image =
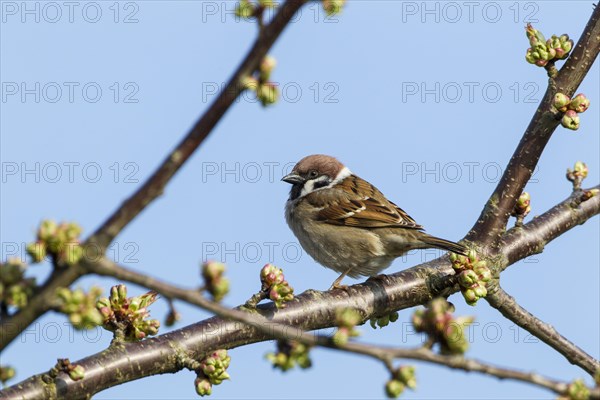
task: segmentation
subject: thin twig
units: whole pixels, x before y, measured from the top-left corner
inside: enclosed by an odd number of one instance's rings
[[[498,310],[502,315],[544,342],[561,354],[572,364],[579,366],[587,372],[593,377],[600,369],[600,363],[586,352],[565,338],[555,329],[550,325],[542,321],[529,312],[516,302],[514,298],[508,294],[499,286],[491,289],[486,298],[489,304]]]

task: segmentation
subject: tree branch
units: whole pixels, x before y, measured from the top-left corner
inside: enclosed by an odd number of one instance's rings
[[[550,325],[545,323],[530,313],[517,303],[515,299],[504,291],[499,285],[490,289],[486,298],[489,304],[500,312],[505,317],[540,339],[565,357],[570,363],[580,367],[593,376],[600,370],[600,363],[580,348],[562,336]]]
[[[508,379],[521,381],[543,387],[561,395],[565,394],[568,388],[565,383],[547,378],[535,373],[518,371],[494,366],[477,360],[456,356],[447,356],[438,354],[426,348],[419,348],[417,349],[394,349],[388,350],[391,355],[396,358],[404,358],[424,361],[449,367],[449,368],[462,370],[468,372],[478,372],[501,379]],[[600,392],[596,391],[591,398],[600,398]]]
[[[510,229],[502,238],[501,245],[502,253],[506,260],[506,266],[526,257],[543,252],[545,245],[559,236],[566,231],[585,222],[600,212],[600,196],[595,196],[577,205],[578,200],[584,191],[579,190],[574,192],[566,199],[542,215],[536,217],[524,226]],[[599,185],[586,190],[600,189]]]
[[[166,185],[173,176],[210,133],[244,89],[242,79],[253,73],[296,12],[300,9],[306,0],[287,0],[281,6],[269,24],[260,31],[259,36],[241,64],[230,79],[226,86],[184,139],[178,144],[176,148],[144,184],[116,210],[92,236],[95,242],[104,247],[108,246],[121,230],[155,199],[162,194]]]
[[[9,344],[24,330],[40,316],[51,309],[57,288],[62,287],[68,287],[76,280],[84,274],[85,270],[79,264],[65,269],[54,270],[43,286],[37,288],[33,295],[29,300],[27,306],[22,308],[16,313],[7,317],[3,317],[0,323],[0,353]]]
[[[257,69],[261,61],[299,8],[304,4],[306,0],[288,0],[280,8],[269,24],[263,29],[252,47],[223,90],[198,121],[192,129],[163,162],[147,181],[110,216],[95,233],[90,236],[84,245],[95,245],[104,251],[117,234],[149,204],[163,193],[165,186],[209,134],[244,89],[240,80]],[[47,299],[53,296],[57,287],[68,287],[77,279],[85,273],[85,263],[58,271],[41,287],[29,304],[14,315],[0,321],[0,352],[4,349],[10,342],[39,317],[49,310]]]
[[[550,139],[560,120],[560,114],[551,107],[554,93],[561,92],[568,96],[572,96],[591,67],[600,50],[600,6],[595,8],[581,36],[574,49],[555,79],[551,78],[545,94],[511,159],[499,183],[487,202],[480,216],[466,238],[470,241],[475,241],[485,245],[491,244],[494,249],[499,242],[504,231],[508,220],[517,200],[531,176],[545,147]]]

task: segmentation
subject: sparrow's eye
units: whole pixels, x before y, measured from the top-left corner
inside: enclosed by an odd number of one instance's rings
[[[316,170],[313,170],[309,171],[309,175],[308,173],[309,178],[316,178],[318,176],[318,172]]]

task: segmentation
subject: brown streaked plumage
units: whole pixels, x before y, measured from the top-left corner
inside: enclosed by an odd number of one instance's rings
[[[437,248],[465,255],[467,249],[459,244],[432,236],[422,232],[423,227],[417,224],[406,212],[389,200],[373,185],[350,172],[346,167],[335,158],[324,155],[311,155],[300,160],[289,174],[281,179],[292,184],[289,200],[286,204],[286,220],[303,247],[317,262],[342,274],[333,283],[332,288],[337,287],[344,276],[373,276],[389,266],[394,259],[413,249]]]

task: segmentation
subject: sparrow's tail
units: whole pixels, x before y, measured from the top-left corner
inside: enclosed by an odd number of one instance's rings
[[[423,242],[432,247],[437,248],[448,251],[458,254],[462,255],[467,256],[467,248],[460,244],[450,241],[433,236],[425,234],[420,238]]]

